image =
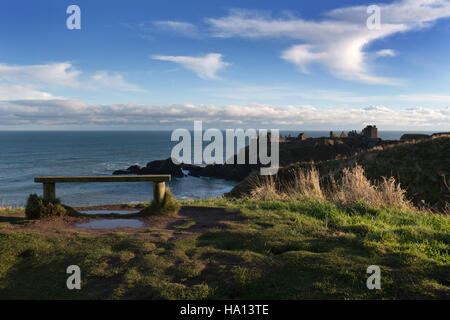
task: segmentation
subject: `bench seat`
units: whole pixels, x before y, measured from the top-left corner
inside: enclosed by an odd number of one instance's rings
[[[34,181],[37,183],[43,183],[43,198],[47,201],[51,201],[56,198],[55,183],[80,183],[103,182],[153,182],[153,198],[156,203],[160,204],[164,200],[165,194],[165,181],[171,181],[171,175],[163,175],[133,175],[111,176],[41,176],[35,177]]]
[[[171,175],[122,175],[120,176],[43,176],[35,177],[34,181],[38,183],[77,183],[100,182],[143,182],[147,181],[156,182],[163,182],[171,180]]]

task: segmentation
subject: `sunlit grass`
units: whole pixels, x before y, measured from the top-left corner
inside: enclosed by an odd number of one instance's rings
[[[224,219],[227,211],[240,210],[241,219],[229,223],[229,228],[214,228],[185,237],[157,238],[152,230],[138,234],[113,232],[97,236],[87,233],[65,234],[54,236],[0,230],[0,298],[81,299],[99,298],[114,299],[146,298],[155,299],[384,299],[449,298],[450,286],[448,280],[450,219],[442,215],[390,208],[379,208],[363,202],[359,202],[345,208],[324,200],[273,200],[269,201],[210,199],[195,201],[183,201],[183,205],[225,208]],[[67,265],[79,265],[82,271],[82,291],[67,290],[65,286]],[[382,273],[382,290],[368,290],[366,286],[366,268],[374,264],[380,266]],[[189,228],[190,220],[178,226]]]

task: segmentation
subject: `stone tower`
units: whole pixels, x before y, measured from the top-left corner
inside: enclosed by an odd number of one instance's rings
[[[369,138],[378,138],[377,129],[378,128],[374,125],[369,125],[365,127],[362,132],[362,135]]]

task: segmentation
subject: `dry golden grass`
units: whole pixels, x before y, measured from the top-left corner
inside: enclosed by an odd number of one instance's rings
[[[249,198],[257,200],[277,200],[282,198],[284,194],[277,190],[277,186],[278,182],[274,176],[263,176],[255,175],[248,179],[251,187]]]
[[[450,176],[448,179],[444,176],[443,175],[444,184],[447,189],[449,193],[447,196],[447,197],[450,202]],[[450,215],[450,203],[446,201],[445,204],[443,211],[444,214],[449,215]]]
[[[333,178],[331,178],[331,185],[328,191],[328,194],[331,200],[342,205],[348,205],[360,201],[367,202],[373,204],[373,200],[376,196],[376,189],[365,176],[363,168],[359,166],[355,166],[353,169],[343,168],[341,180],[337,181]]]
[[[0,206],[0,213],[5,214],[15,213],[24,211],[24,209],[23,207],[5,206]]]
[[[414,208],[412,204],[406,197],[406,191],[402,189],[399,183],[396,183],[395,179],[392,177],[388,179],[383,176],[383,180],[378,184],[377,189],[377,195],[379,196],[378,203],[379,206],[392,207],[403,209],[409,209]]]
[[[450,217],[450,203],[447,202],[444,209],[443,208],[443,212],[445,215],[449,215]]]
[[[331,200],[342,205],[351,205],[359,201],[362,201],[378,207],[393,207],[401,209],[408,209],[412,208],[412,204],[405,198],[405,192],[393,177],[388,178],[382,177],[381,182],[374,184],[364,175],[364,170],[361,166],[357,165],[351,169],[345,168],[343,171],[342,177],[339,182],[335,182],[334,179],[328,195]]]
[[[374,184],[364,175],[364,170],[361,166],[357,165],[351,169],[347,168],[343,169],[341,178],[337,180],[330,176],[331,181],[326,188],[321,181],[319,173],[316,168],[304,169],[299,168],[291,171],[291,179],[283,179],[282,184],[278,177],[270,176],[253,176],[251,182],[252,186],[249,198],[268,201],[275,200],[294,200],[303,199],[328,200],[333,202],[342,206],[350,206],[361,201],[377,207],[388,208],[412,209],[413,205],[406,199],[405,192],[394,178],[383,178],[381,182]]]
[[[284,189],[285,189],[287,194],[296,199],[301,198],[324,199],[324,194],[321,187],[320,182],[320,175],[315,167],[312,167],[308,170],[293,170],[292,173],[293,178],[291,183],[287,183]]]

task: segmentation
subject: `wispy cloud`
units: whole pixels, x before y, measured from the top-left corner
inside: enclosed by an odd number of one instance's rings
[[[79,70],[69,62],[57,62],[53,63],[36,65],[16,65],[0,64],[0,100],[23,99],[49,99],[54,98],[47,90],[57,87],[74,88],[85,90],[101,90],[99,89],[139,92],[145,91],[138,86],[126,81],[121,74],[104,71],[98,71],[91,74],[85,74]]]
[[[123,91],[136,92],[146,92],[138,86],[134,84],[128,82],[124,80],[123,76],[117,73],[113,73],[106,71],[98,71],[93,74],[89,77],[91,83],[93,87],[99,86],[103,88],[114,89]]]
[[[450,106],[450,95],[434,93],[421,93],[409,94],[405,93],[397,94],[381,94],[365,95],[357,92],[327,89],[321,88],[307,88],[303,86],[290,84],[259,85],[247,85],[244,83],[235,83],[228,86],[222,86],[203,88],[202,93],[216,98],[233,100],[237,103],[247,103],[251,101],[270,103],[277,103],[277,101],[286,101],[293,100],[302,101],[307,104],[326,106],[326,105],[345,106],[372,105],[380,105],[387,104],[393,106],[400,107],[410,105],[424,105],[428,107],[437,107]]]
[[[75,87],[79,85],[79,77],[81,72],[72,66],[72,64],[68,62],[58,62],[60,63],[55,63],[36,65],[14,65],[0,64],[0,81],[19,82],[38,84],[42,84],[58,86],[64,86]]]
[[[390,49],[383,49],[376,52],[377,57],[378,56],[383,57],[389,56],[392,57],[396,56],[396,54],[394,50]]]
[[[190,23],[177,21],[154,21],[152,23],[158,31],[166,32],[183,36],[188,37],[196,38],[200,37],[200,35],[197,26],[194,25]]]
[[[0,100],[7,100],[30,99],[40,99],[42,100],[55,99],[56,97],[49,93],[44,91],[38,90],[32,86],[21,85],[13,84],[4,84],[0,83]]]
[[[308,65],[319,64],[326,66],[334,76],[345,79],[361,81],[369,83],[395,85],[400,84],[401,80],[374,75],[370,70],[365,49],[373,42],[401,32],[406,32],[428,27],[438,19],[450,17],[450,0],[405,0],[388,4],[380,4],[382,25],[380,29],[369,30],[366,25],[367,13],[367,6],[356,6],[337,9],[326,13],[327,18],[319,21],[314,21],[291,17],[276,18],[253,11],[239,10],[232,10],[229,15],[218,18],[209,18],[205,21],[211,26],[213,36],[221,38],[229,38],[233,37],[263,39],[278,38],[286,38],[302,42],[294,45],[282,52],[281,57],[285,60],[297,66],[301,72],[308,72]],[[384,55],[392,55],[392,51],[383,51]]]
[[[285,14],[279,17],[274,17],[270,13],[254,10],[232,9],[227,16],[205,18],[204,22],[209,27],[201,29],[192,23],[172,20],[143,22],[135,26],[125,25],[139,34],[142,38],[151,38],[158,33],[168,33],[191,38],[215,37],[224,39],[230,38],[277,39],[284,38],[297,42],[281,51],[280,58],[298,67],[301,72],[307,73],[311,72],[311,66],[317,64],[325,66],[333,76],[342,79],[382,85],[404,85],[404,79],[384,77],[373,72],[374,67],[369,58],[374,57],[392,57],[398,55],[393,49],[385,49],[374,52],[367,51],[370,45],[377,41],[399,33],[409,32],[432,26],[437,20],[450,17],[450,0],[402,0],[389,3],[378,4],[381,10],[381,28],[369,30],[366,23],[368,17],[367,6],[353,6],[335,9],[324,13],[325,18],[318,20],[308,20],[296,17],[292,14]],[[194,57],[170,56],[162,56],[168,61],[177,62],[192,70],[195,62],[180,62],[185,58]],[[212,78],[208,75],[196,72],[203,78]]]
[[[192,121],[199,120],[218,127],[237,127],[305,129],[361,129],[364,125],[374,123],[383,130],[394,129],[401,127],[404,131],[410,129],[436,130],[449,130],[450,116],[450,107],[435,109],[421,107],[394,109],[383,106],[373,106],[365,108],[330,108],[320,109],[309,105],[297,106],[285,105],[287,106],[257,104],[220,106],[214,105],[181,104],[167,105],[92,105],[77,101],[65,100],[18,100],[16,101],[0,101],[0,125],[63,125],[67,124],[80,125],[89,125],[118,124],[133,125],[164,126],[169,127],[192,126]]]
[[[141,38],[150,40],[154,39],[157,34],[162,34],[185,37],[190,38],[197,39],[202,37],[197,26],[191,23],[181,21],[167,20],[161,20],[159,21],[145,21],[137,24],[121,23],[122,26],[130,30],[136,34]]]
[[[434,94],[411,94],[407,95],[399,95],[397,100],[401,101],[419,103],[431,103],[429,102],[441,103],[450,105],[450,95]]]
[[[168,61],[176,63],[180,65],[189,70],[193,71],[200,77],[204,79],[218,79],[217,73],[227,67],[229,63],[223,61],[221,54],[217,53],[210,53],[201,57],[185,56],[173,56],[155,55],[150,58],[155,60]]]
[[[382,3],[377,5],[381,8],[381,17],[382,23],[395,24],[404,24],[408,26],[408,29],[417,28],[430,27],[436,20],[450,16],[450,2],[447,0],[403,0],[399,1],[394,1],[391,3]],[[336,19],[343,20],[350,22],[357,23],[365,22],[367,15],[367,6],[359,5],[361,6],[355,6],[335,9],[327,13],[327,15]]]

